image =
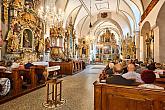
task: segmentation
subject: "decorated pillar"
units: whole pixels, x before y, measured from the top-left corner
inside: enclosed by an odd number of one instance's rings
[[[3,18],[5,25],[8,21],[8,9],[9,7],[8,0],[3,0],[3,10],[4,8],[3,13]]]
[[[2,9],[1,11],[2,6],[1,3],[2,5],[1,1],[2,2],[1,0],[0,5],[0,62],[1,60],[1,52],[2,40],[2,29],[1,25],[2,25],[1,21],[1,17],[2,13],[1,15]]]

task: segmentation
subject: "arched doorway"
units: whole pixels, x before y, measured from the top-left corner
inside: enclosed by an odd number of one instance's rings
[[[165,28],[165,24],[164,26],[165,22],[165,19],[164,21],[165,17],[165,3],[164,3],[161,8],[159,12],[157,17],[156,24],[158,26],[159,30],[157,36],[154,37],[160,37],[158,38],[159,42],[158,40],[159,44],[159,48],[158,46],[159,50],[159,55],[158,53],[159,57],[158,55],[159,59],[158,61],[162,63],[165,62],[165,51],[164,53],[165,47],[165,42],[164,44],[165,40],[165,34],[164,36]]]
[[[140,57],[142,58],[140,58],[142,61],[152,59],[152,55],[151,44],[151,40],[150,36],[151,28],[150,24],[147,20],[142,27],[141,31],[140,46]]]

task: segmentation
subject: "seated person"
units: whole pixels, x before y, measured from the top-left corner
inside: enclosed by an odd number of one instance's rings
[[[109,68],[105,71],[106,73],[107,74],[110,76],[113,75],[113,71],[114,63],[109,63],[108,67],[109,65]]]
[[[19,69],[23,70],[25,68],[23,63],[21,62],[20,61],[19,68]]]
[[[143,80],[145,84],[142,84],[137,87],[144,88],[157,89],[165,90],[164,89],[164,88],[153,84],[156,78],[156,76],[152,70],[144,70],[141,74],[141,79]]]
[[[10,85],[10,80],[7,78],[0,78],[0,96],[4,96],[10,91],[11,83]]]
[[[134,82],[134,80],[128,80],[121,76],[121,74],[123,70],[121,65],[120,64],[116,64],[113,69],[113,71],[114,75],[110,77],[109,76],[106,80],[106,83],[110,84],[114,84],[125,85],[132,85]]]
[[[14,61],[11,66],[11,69],[18,68],[19,68],[19,61],[18,60],[14,60]]]
[[[100,82],[105,82],[107,77],[107,72],[106,74],[105,70],[103,70],[99,77]]]
[[[145,67],[147,66],[143,63],[141,63],[140,66],[141,67],[136,70],[137,73],[140,73],[144,70],[149,70]]]
[[[123,73],[127,73],[128,72],[127,67],[126,61],[122,61],[121,64],[123,69]]]
[[[29,61],[27,61],[29,62],[24,65],[25,69],[30,69],[30,67],[35,66]]]
[[[12,61],[8,61],[6,65],[6,73],[11,73],[12,72],[12,68],[11,67],[12,65]]]
[[[127,79],[133,79],[137,82],[138,82],[142,83],[143,81],[142,82],[140,74],[135,72],[135,65],[133,64],[129,64],[127,68],[128,70],[129,71],[121,76]]]
[[[155,66],[156,68],[154,72],[156,76],[156,78],[160,78],[160,75],[162,75],[164,71],[162,68],[162,65],[160,63],[156,63]]]
[[[155,64],[153,61],[152,63],[151,63],[147,66],[148,70],[150,70],[154,71],[156,69]]]

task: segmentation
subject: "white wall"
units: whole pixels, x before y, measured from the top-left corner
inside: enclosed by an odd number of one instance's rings
[[[165,1],[165,0],[159,0],[159,1],[148,15],[143,21],[140,26],[141,26],[142,29],[142,27],[146,21],[149,21],[152,28],[153,27],[156,25],[156,21],[158,14],[160,10],[160,9]]]
[[[157,36],[155,37],[154,38],[154,60],[155,62],[159,62],[159,27],[155,27],[157,28],[154,28],[154,36]]]
[[[154,34],[154,61],[157,62],[164,62],[165,60],[160,60],[165,58],[163,57],[165,57],[163,53],[165,53],[163,49],[164,49],[164,43],[163,43],[165,38],[161,39],[160,40],[160,35],[163,34],[165,34],[161,32],[160,34],[160,30],[156,23],[159,12],[162,6],[165,2],[165,0],[159,0],[159,1],[151,11],[148,15],[143,21],[140,25],[140,30],[141,30],[144,24],[144,23],[148,21],[150,24],[152,30],[153,28]],[[143,54],[145,54],[144,49],[145,48],[143,43],[143,47],[142,45],[142,39],[140,39],[140,59],[142,59],[142,53],[144,58],[145,55]],[[162,25],[164,25],[163,23]],[[162,26],[161,27],[162,29]],[[143,40],[144,42],[144,39]]]

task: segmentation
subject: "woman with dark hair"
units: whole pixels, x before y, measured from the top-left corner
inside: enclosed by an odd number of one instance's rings
[[[164,90],[164,88],[153,84],[156,78],[156,77],[155,73],[151,70],[144,70],[143,72],[142,70],[141,77],[142,81],[143,80],[145,84],[142,84],[137,87],[145,88],[154,89],[159,89]]]
[[[155,64],[153,61],[152,63],[147,66],[148,70],[150,70],[154,71],[156,69]]]

